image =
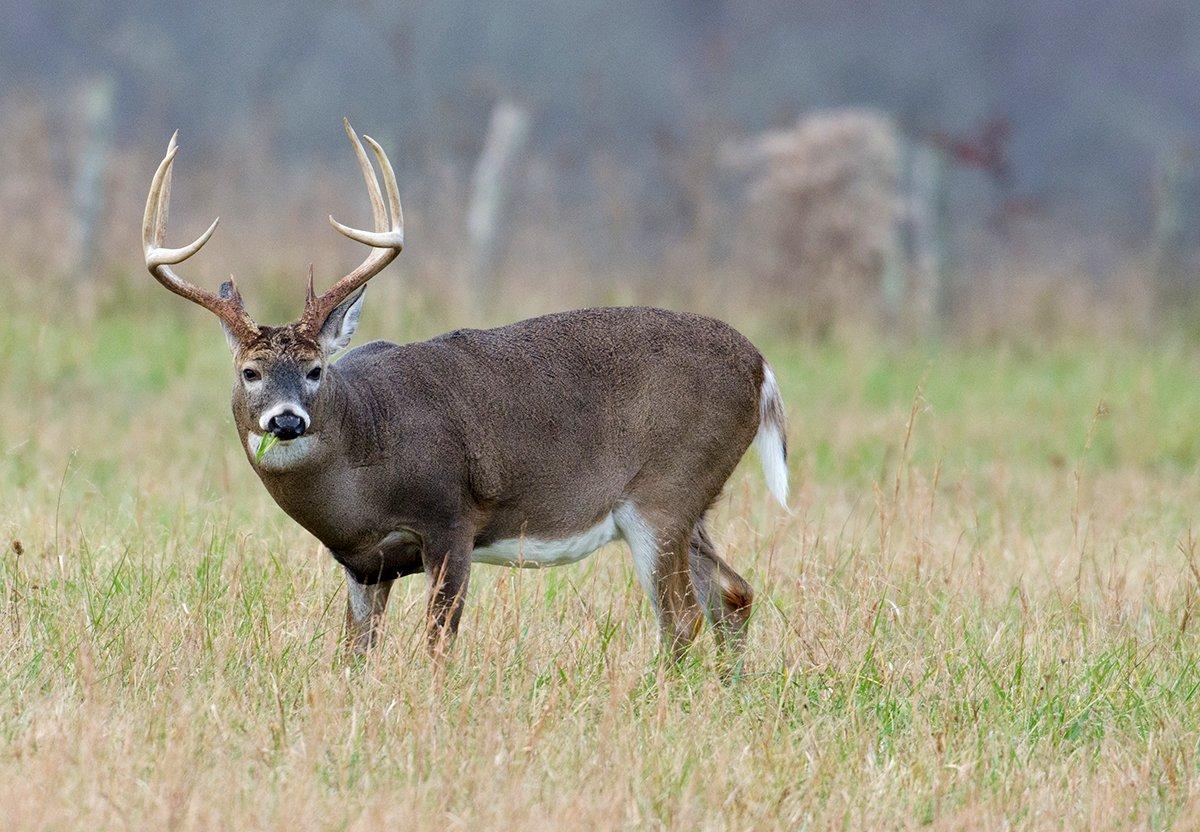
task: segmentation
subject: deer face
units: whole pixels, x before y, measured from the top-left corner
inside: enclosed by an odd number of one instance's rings
[[[318,344],[302,336],[291,326],[277,328],[263,327],[258,338],[235,353],[236,378],[233,403],[238,422],[252,432],[271,434],[281,441],[291,441],[305,434],[312,426],[312,413],[320,390],[325,358]]]
[[[314,340],[299,323],[276,327],[262,326],[252,339],[240,340],[227,331],[233,352],[236,375],[232,403],[235,419],[246,435],[247,446],[254,457],[265,435],[272,435],[282,446],[256,460],[257,465],[270,469],[292,468],[311,452],[325,424],[324,404],[329,397],[326,372],[331,356],[348,345],[357,326],[364,293],[361,289],[331,313]]]

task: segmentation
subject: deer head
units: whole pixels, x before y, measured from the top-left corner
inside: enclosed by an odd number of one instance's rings
[[[382,147],[369,136],[362,136],[370,146],[382,172],[387,198],[386,207],[376,173],[348,120],[342,124],[354,148],[371,202],[375,230],[365,231],[346,226],[328,217],[335,230],[372,248],[362,263],[319,296],[315,292],[311,267],[303,313],[296,322],[278,327],[257,325],[247,312],[233,279],[224,282],[216,295],[181,278],[172,268],[198,252],[216,231],[217,219],[193,242],[177,249],[164,246],[173,164],[178,151],[176,132],[154,175],[147,200],[143,222],[143,246],[147,270],[163,287],[211,311],[220,320],[234,358],[236,374],[233,396],[233,413],[253,452],[266,433],[285,443],[319,432],[327,391],[324,376],[331,356],[348,345],[358,324],[366,283],[385,268],[403,249],[403,218],[394,171]],[[295,452],[274,457],[282,462],[297,456]]]

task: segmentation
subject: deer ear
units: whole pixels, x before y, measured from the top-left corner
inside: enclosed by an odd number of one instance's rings
[[[320,330],[318,339],[327,354],[332,354],[348,346],[358,326],[365,292],[365,285],[335,308],[327,317]]]
[[[239,351],[240,345],[240,341],[228,325],[223,322],[221,322],[222,329],[230,349],[236,358]]]

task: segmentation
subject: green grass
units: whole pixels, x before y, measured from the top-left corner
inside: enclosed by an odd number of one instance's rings
[[[1191,541],[1200,499],[1200,350],[1169,334],[1155,344],[1085,335],[1054,342],[900,343],[865,336],[826,344],[756,337],[780,377],[791,426],[793,513],[770,507],[752,456],[735,477],[713,517],[717,544],[759,592],[745,676],[732,687],[720,683],[706,638],[692,661],[673,671],[655,663],[655,626],[619,545],[577,566],[535,573],[478,568],[454,659],[436,672],[421,646],[422,581],[410,578],[393,597],[384,645],[361,666],[339,658],[343,579],[330,558],[275,507],[243,460],[227,406],[233,373],[216,324],[159,297],[152,306],[84,323],[32,313],[0,318],[0,805],[8,828],[562,828],[1127,828],[1195,825],[1200,714],[1197,625],[1200,563]],[[368,308],[365,337],[432,334],[439,326]]]

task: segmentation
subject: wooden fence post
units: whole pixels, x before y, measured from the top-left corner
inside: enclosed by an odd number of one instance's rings
[[[1153,245],[1154,270],[1157,284],[1156,289],[1160,303],[1166,305],[1192,301],[1197,295],[1197,254],[1200,249],[1200,175],[1194,150],[1190,148],[1176,148],[1160,163],[1156,186],[1156,206]]]
[[[102,76],[88,81],[82,91],[79,115],[82,124],[83,142],[81,153],[77,163],[72,202],[73,221],[72,264],[73,281],[82,288],[81,304],[88,309],[94,301],[98,228],[104,206],[104,182],[111,153],[113,134],[113,111],[115,86],[111,78]]]
[[[467,230],[470,247],[468,265],[470,286],[477,307],[482,309],[486,300],[486,293],[493,280],[501,254],[498,231],[517,161],[527,138],[529,117],[525,109],[513,101],[501,100],[493,109],[484,146],[474,170],[467,220]]]
[[[892,220],[888,225],[888,237],[884,243],[882,271],[880,277],[880,298],[885,323],[892,328],[902,327],[906,316],[905,309],[909,299],[908,258],[905,242],[906,142],[902,133],[890,118],[885,122],[893,154],[889,161],[887,175],[883,177],[887,193],[886,205]]]
[[[947,285],[948,210],[946,191],[946,166],[944,156],[939,149],[923,142],[913,141],[909,143],[906,193],[908,208],[909,232],[908,236],[914,322],[926,330],[949,317],[951,300]]]

